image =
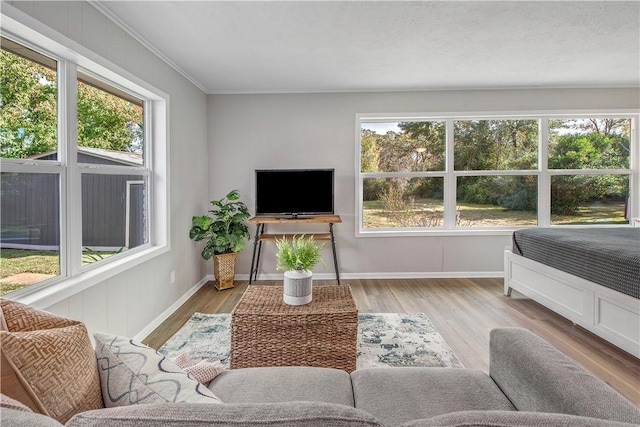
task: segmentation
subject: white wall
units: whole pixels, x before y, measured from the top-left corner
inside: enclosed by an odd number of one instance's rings
[[[101,331],[130,336],[138,334],[201,280],[206,273],[206,267],[199,254],[198,247],[187,237],[192,215],[206,208],[208,197],[207,179],[208,175],[207,152],[206,95],[127,34],[88,3],[76,1],[62,2],[2,1],[2,8],[11,5],[149,83],[170,96],[169,143],[171,248],[169,252],[87,289],[44,309],[84,321],[90,331]],[[171,271],[175,271],[176,281],[171,285]]]
[[[208,100],[209,128],[210,199],[222,197],[229,189],[238,188],[253,214],[254,204],[254,168],[292,168],[331,167],[336,169],[335,202],[336,213],[342,217],[343,223],[336,226],[340,268],[343,277],[427,277],[492,275],[502,270],[503,248],[510,244],[510,236],[459,236],[356,238],[355,193],[355,152],[356,130],[355,117],[357,113],[519,112],[541,110],[638,109],[640,105],[640,91],[636,89],[566,89],[562,90],[509,90],[372,93],[223,95],[209,95]],[[260,273],[266,278],[276,274],[273,243],[264,243]],[[248,277],[251,259],[251,244],[238,259],[237,272]],[[316,267],[316,274],[330,277],[333,271],[330,252],[325,250],[324,258],[328,268]],[[289,229],[302,232],[311,228]]]

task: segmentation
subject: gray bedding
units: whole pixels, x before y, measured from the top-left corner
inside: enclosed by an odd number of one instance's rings
[[[631,296],[640,299],[640,228],[589,228],[536,228],[517,230],[513,235],[513,252],[533,260]]]

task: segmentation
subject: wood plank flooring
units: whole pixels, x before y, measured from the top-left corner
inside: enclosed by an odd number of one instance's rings
[[[502,279],[397,279],[393,280],[342,280],[342,284],[350,284],[360,312],[385,312],[426,313],[466,368],[478,369],[488,373],[489,353],[489,333],[491,329],[503,326],[517,326],[529,329],[545,339],[607,383],[638,406],[640,406],[640,360],[623,351],[540,305],[514,292],[510,299],[502,295]],[[143,342],[157,349],[182,326],[194,312],[211,313],[227,313],[231,311],[247,287],[248,281],[238,281],[233,289],[217,291],[211,282],[202,288],[168,319],[147,337]],[[271,285],[279,283],[272,281],[257,281],[258,285]],[[314,281],[315,284],[334,284],[334,281]]]

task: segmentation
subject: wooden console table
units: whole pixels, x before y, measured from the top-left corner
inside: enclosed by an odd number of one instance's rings
[[[257,280],[262,243],[266,241],[274,241],[277,239],[290,239],[295,235],[299,235],[304,234],[313,236],[316,241],[331,241],[333,258],[337,282],[340,283],[339,271],[336,252],[336,246],[333,225],[342,222],[340,216],[336,215],[315,215],[304,217],[294,218],[280,217],[258,216],[249,219],[247,223],[256,225],[256,229],[249,283],[251,284],[253,280]],[[264,233],[266,224],[328,224],[329,228],[329,233],[298,233],[294,234],[290,233],[268,234]]]

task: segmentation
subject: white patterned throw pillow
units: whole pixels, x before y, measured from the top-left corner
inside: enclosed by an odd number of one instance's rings
[[[96,354],[103,398],[105,407],[113,407],[137,404],[172,402],[203,403],[223,403],[211,391],[190,376],[176,365],[173,361],[147,346],[127,338],[107,334],[95,333],[94,337],[96,342]]]

